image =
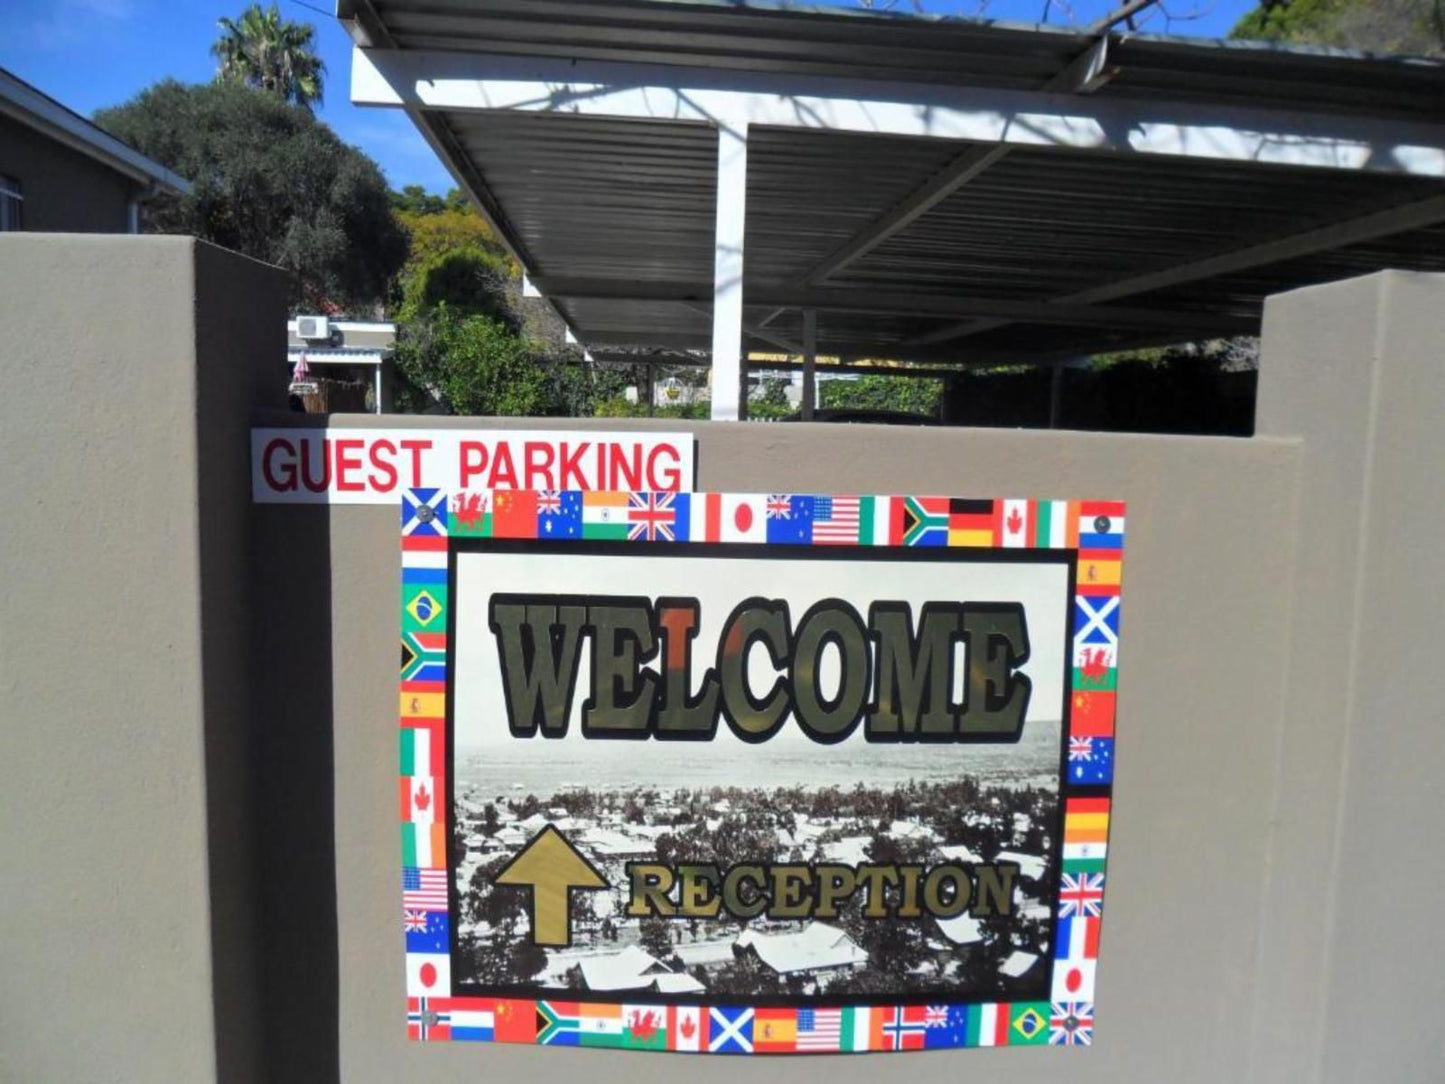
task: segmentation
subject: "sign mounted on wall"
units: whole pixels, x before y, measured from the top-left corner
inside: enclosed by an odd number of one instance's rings
[[[1112,779],[1124,508],[1120,503],[915,497],[417,489],[403,496],[400,701],[402,880],[409,1036],[424,1041],[474,1040],[723,1053],[828,1052],[1090,1042]]]
[[[422,486],[443,487],[455,492],[471,489],[537,489],[689,491],[694,479],[693,437],[687,433],[652,433],[577,431],[339,428],[253,428],[251,444],[253,500],[258,503],[345,503],[394,505],[402,492]]]

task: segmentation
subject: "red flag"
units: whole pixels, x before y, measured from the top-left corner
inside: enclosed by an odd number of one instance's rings
[[[537,537],[538,520],[537,495],[535,491],[501,491],[493,495],[493,537],[532,539]]]

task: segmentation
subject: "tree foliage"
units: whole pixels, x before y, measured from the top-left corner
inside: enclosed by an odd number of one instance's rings
[[[919,377],[864,374],[854,381],[840,380],[819,381],[820,406],[829,409],[883,410],[934,416],[938,415],[942,392],[942,380]]]
[[[217,23],[223,33],[210,50],[219,62],[218,79],[262,90],[283,100],[308,108],[322,101],[324,65],[315,52],[315,30],[311,25],[282,20],[277,4],[264,11],[258,3],[248,6],[238,19],[220,18]]]
[[[1292,43],[1328,45],[1375,52],[1435,56],[1445,54],[1445,0],[1263,0],[1258,7],[1244,16],[1231,32],[1231,37]]]
[[[505,323],[489,315],[459,313],[444,304],[419,314],[402,326],[395,356],[398,370],[413,389],[422,389],[458,414],[520,416],[550,413],[553,400],[550,377],[534,357],[529,343]]]
[[[183,196],[160,194],[148,207],[146,227],[149,232],[190,234],[294,272],[293,308],[361,313],[376,309],[387,297],[391,281],[407,256],[407,237],[390,212],[387,185],[374,161],[346,144],[305,109],[246,87],[225,83],[186,85],[169,79],[146,90],[126,104],[99,112],[94,120],[105,130],[190,181],[193,191]]]

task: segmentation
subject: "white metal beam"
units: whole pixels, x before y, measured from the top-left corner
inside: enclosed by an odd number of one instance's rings
[[[816,393],[817,313],[811,308],[803,311],[804,344],[801,407],[801,417],[803,421],[812,421],[814,416]]]
[[[750,124],[941,138],[1025,146],[1038,146],[1445,177],[1445,124],[1149,99],[1084,97],[1052,92],[957,87],[767,72],[742,72],[574,59],[355,48],[352,69],[353,103],[414,109],[555,112],[582,115],[702,122],[740,129]]]
[[[1115,281],[1055,298],[1044,304],[1062,306],[1099,304],[1283,261],[1445,222],[1445,194],[1203,259]],[[912,338],[906,345],[917,346],[953,341],[1018,321],[1002,318],[972,319]]]
[[[722,125],[718,130],[714,279],[712,293],[712,389],[711,416],[713,420],[739,420],[746,412],[742,350],[744,245],[746,219],[747,129],[746,125]]]
[[[1248,332],[1257,328],[1257,318],[1249,314],[1238,315],[1116,306],[1102,307],[1046,301],[1010,300],[843,287],[800,288],[781,283],[755,282],[749,285],[746,301],[750,305],[889,315],[944,316],[986,318],[1003,317],[1020,322],[1119,328],[1209,330],[1221,334]],[[683,303],[696,307],[709,291],[705,283],[670,283],[588,278],[548,277],[537,282],[547,296],[580,300],[622,300]],[[769,337],[756,324],[747,330],[761,338]]]

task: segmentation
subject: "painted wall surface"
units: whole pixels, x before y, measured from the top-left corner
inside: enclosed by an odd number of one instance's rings
[[[249,511],[248,414],[278,399],[257,383],[258,360],[274,357],[284,346],[284,324],[252,321],[250,311],[284,312],[286,280],[278,271],[189,239],[0,234],[0,334],[5,392],[0,398],[0,499],[4,506],[0,612],[0,764],[0,869],[0,1081],[243,1081],[263,1078],[248,739],[249,629],[244,617]]]
[[[128,202],[139,187],[127,177],[12,118],[0,115],[0,173],[19,179],[23,189],[22,227],[26,231],[49,231],[123,233],[128,231]]]
[[[881,1071],[925,1081],[956,1079],[959,1073],[1004,1072],[1020,1082],[1052,1079],[1209,1081],[1245,1078],[1263,888],[1268,870],[1293,549],[1292,519],[1302,447],[1288,439],[1251,441],[845,426],[703,424],[698,425],[699,488],[729,491],[887,491],[1119,497],[1129,503],[1130,551],[1119,690],[1119,745],[1096,1044],[1092,1050],[970,1051],[881,1062],[878,1056],[831,1059],[825,1071],[839,1081],[872,1079]],[[402,971],[401,937],[396,935],[396,825],[392,806],[376,799],[395,788],[394,672],[396,516],[384,509],[336,507],[330,517],[332,643],[340,1056],[344,1080],[385,1080],[418,1073],[442,1082],[497,1076],[531,1079],[665,1080],[684,1070],[699,1081],[734,1079],[740,1066],[725,1059],[697,1059],[680,1068],[674,1056],[483,1046],[422,1047],[406,1044],[395,1024]],[[790,1058],[750,1060],[746,1076],[761,1081],[811,1079],[819,1066]],[[257,514],[278,524],[285,509],[264,508]]]
[[[1249,440],[847,426],[696,424],[700,489],[755,491],[904,491],[1128,500],[1129,546],[1108,894],[1095,1047],[752,1061],[523,1047],[407,1044],[399,1019],[404,987],[395,873],[397,513],[384,507],[249,505],[246,429],[318,421],[263,408],[285,401],[272,364],[284,345],[284,280],[276,272],[184,239],[0,237],[0,319],[6,392],[0,403],[5,583],[0,595],[0,676],[6,696],[0,826],[0,1080],[348,1081],[517,1079],[614,1081],[875,1079],[880,1073],[940,1082],[982,1072],[1030,1081],[1432,1081],[1445,1061],[1435,911],[1445,880],[1445,851],[1432,843],[1445,757],[1432,678],[1445,579],[1432,557],[1441,526],[1439,417],[1445,416],[1445,277],[1389,274],[1276,298],[1268,305],[1257,437]],[[425,418],[409,424],[511,427],[517,421]],[[586,429],[643,429],[622,418]]]

